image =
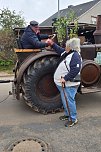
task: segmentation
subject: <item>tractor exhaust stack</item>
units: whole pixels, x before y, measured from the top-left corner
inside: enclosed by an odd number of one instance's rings
[[[97,23],[95,32],[93,33],[95,41],[95,44],[101,44],[101,15],[98,15],[97,18]]]

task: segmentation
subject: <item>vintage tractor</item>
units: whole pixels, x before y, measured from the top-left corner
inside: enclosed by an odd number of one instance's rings
[[[52,113],[58,111],[60,111],[62,106],[59,93],[54,83],[53,79],[53,75],[56,68],[59,57],[53,50],[49,48],[41,49],[21,49],[21,46],[19,40],[19,36],[17,39],[18,48],[13,49],[16,53],[17,54],[18,60],[15,67],[14,72],[15,73],[13,85],[13,94],[15,94],[16,98],[16,99],[20,100],[21,99],[20,95],[22,94],[22,96],[25,102],[35,111],[37,111],[44,114],[48,113]],[[17,36],[22,34],[23,30],[24,29],[14,29],[16,30]],[[19,33],[20,31],[20,34],[17,33]]]
[[[17,37],[17,41],[18,47],[13,50],[16,52],[18,60],[16,63],[14,70],[14,79],[12,87],[12,92],[15,96],[17,100],[22,100],[21,95],[26,103],[35,111],[45,114],[50,113],[54,113],[58,111],[61,111],[62,105],[59,93],[54,83],[53,79],[53,75],[56,68],[59,57],[55,52],[54,50],[50,48],[40,49],[22,49],[19,40],[19,36],[23,33],[24,29],[17,28],[15,31]],[[83,64],[81,72],[81,86],[80,93],[85,93],[101,91],[101,66],[100,68],[101,60],[101,15],[98,15],[97,20],[97,27],[95,32],[94,33],[95,43],[97,44],[91,44],[81,45],[81,55],[83,59]]]

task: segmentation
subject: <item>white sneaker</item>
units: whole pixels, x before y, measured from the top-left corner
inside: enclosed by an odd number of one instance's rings
[[[75,121],[68,121],[65,123],[65,127],[71,127],[78,123],[78,122],[77,118]]]

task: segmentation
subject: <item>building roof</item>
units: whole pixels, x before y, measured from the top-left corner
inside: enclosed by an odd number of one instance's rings
[[[85,3],[74,6],[72,5],[68,6],[68,8],[60,10],[60,17],[61,17],[67,16],[68,18],[68,15],[71,9],[72,10],[75,12],[77,18],[78,17],[79,17],[90,9],[100,1],[101,0],[94,0],[86,3]],[[58,16],[58,12],[57,12],[51,16],[40,24],[40,26],[51,26],[53,21],[53,19],[57,18]]]

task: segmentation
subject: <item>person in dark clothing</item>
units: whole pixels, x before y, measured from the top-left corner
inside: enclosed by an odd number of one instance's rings
[[[21,46],[22,44],[23,49],[35,49],[44,48],[49,46],[48,43],[44,42],[41,42],[42,39],[49,39],[47,38],[51,37],[46,34],[40,34],[40,30],[38,24],[39,23],[35,21],[31,21],[30,23],[31,24],[27,26],[20,40],[21,42]]]

